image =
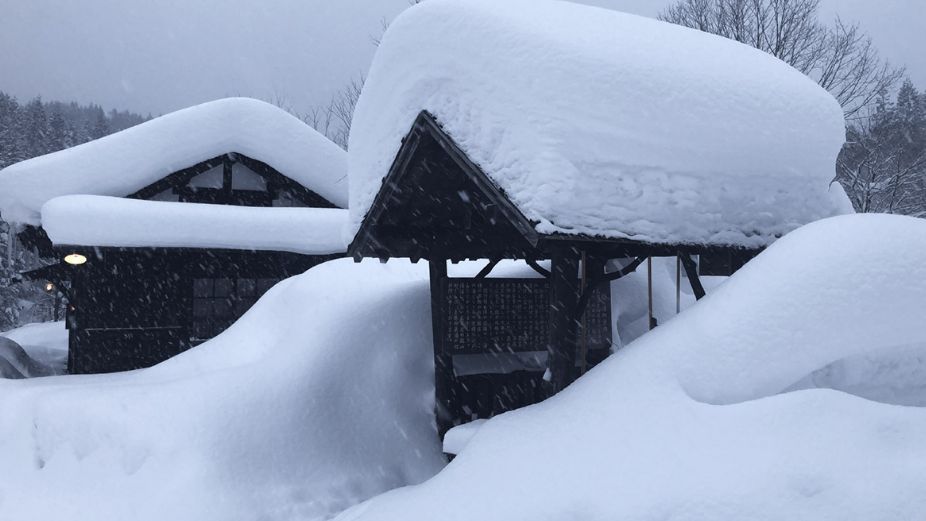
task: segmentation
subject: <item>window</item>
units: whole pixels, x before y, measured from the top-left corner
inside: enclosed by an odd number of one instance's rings
[[[205,278],[193,280],[193,316],[191,336],[193,341],[203,341],[218,335],[244,314],[258,299],[278,281],[277,279],[217,278]]]

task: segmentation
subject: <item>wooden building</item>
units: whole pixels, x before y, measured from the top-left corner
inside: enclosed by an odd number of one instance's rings
[[[694,258],[712,259],[710,275],[729,274],[734,261],[740,265],[758,251],[739,247],[689,244],[659,244],[581,235],[543,234],[444,131],[432,115],[422,111],[405,139],[379,193],[348,250],[355,259],[370,257],[386,260],[394,257],[428,261],[430,266],[436,390],[440,434],[454,425],[535,403],[557,392],[610,354],[612,333],[610,282],[630,273],[651,257],[677,256],[698,299],[704,295]],[[490,271],[503,259],[523,259],[540,278],[489,278]],[[485,267],[473,278],[448,277],[447,262],[485,260]],[[540,264],[549,259],[549,270]]]
[[[609,291],[612,282],[642,266],[675,264],[676,283],[690,285],[693,298],[705,296],[698,272],[727,275],[783,235],[804,224],[852,210],[841,187],[832,185],[836,158],[844,140],[844,117],[834,97],[793,68],[747,46],[676,26],[615,13],[556,4],[528,16],[519,5],[424,3],[404,14],[378,48],[351,124],[350,226],[356,233],[348,253],[357,258],[427,260],[430,266],[438,422],[441,434],[453,425],[532,403],[559,391],[610,353],[614,331],[613,309],[622,312],[623,299],[650,302],[649,327],[656,327],[653,282],[648,283],[650,297]],[[535,275],[506,280],[490,274],[502,259],[516,259]],[[475,278],[460,278],[447,262],[468,260],[485,263]]]
[[[66,295],[70,373],[103,373],[151,366],[221,333],[254,304],[273,284],[345,253],[341,230],[346,214],[345,153],[287,113],[255,100],[232,99],[215,102],[165,116],[96,142],[41,158],[37,164],[22,163],[0,173],[0,181],[23,193],[16,181],[27,176],[66,180],[67,193],[44,194],[38,222],[27,223],[19,236],[24,244],[36,248],[55,263],[27,274],[31,278],[50,281]],[[82,175],[80,164],[103,166],[77,183],[66,177],[72,168]],[[190,142],[180,157],[167,136],[179,136]],[[124,168],[111,156],[130,150]],[[138,167],[138,155],[145,156],[149,162]]]

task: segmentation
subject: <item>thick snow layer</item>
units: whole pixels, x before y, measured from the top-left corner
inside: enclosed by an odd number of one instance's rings
[[[843,113],[833,97],[807,77],[777,59],[748,46],[705,33],[649,19],[588,6],[545,0],[429,0],[406,11],[391,24],[379,47],[355,113],[350,136],[351,229],[358,229],[417,114],[426,109],[542,233],[585,234],[653,241],[761,246],[807,222],[842,213],[845,207],[827,193],[845,135]]]
[[[819,521],[920,519],[926,507],[926,409],[891,405],[828,389],[807,388],[824,383],[835,367],[853,367],[854,376],[838,378],[844,383],[877,385],[888,364],[866,362],[903,355],[908,362],[925,358],[926,331],[921,322],[926,309],[926,222],[907,217],[862,215],[823,220],[788,234],[694,306],[611,357],[560,394],[546,402],[494,418],[483,425],[450,465],[425,484],[388,493],[343,514],[341,521],[469,519],[696,520],[704,521],[805,519]],[[894,385],[906,381],[922,388],[910,369]]]
[[[45,202],[62,195],[87,194],[123,197],[149,185],[174,172],[226,153],[237,152],[268,164],[286,176],[342,207],[347,205],[346,153],[326,138],[290,114],[265,102],[244,98],[227,98],[192,107],[162,116],[129,129],[65,150],[14,164],[0,171],[0,213],[5,220],[36,225],[40,222],[39,212]]]
[[[68,349],[68,332],[63,321],[27,324],[18,328],[0,333],[0,337],[5,337],[17,343],[33,361],[38,363],[44,368],[38,372],[48,374],[62,374],[66,372]]]
[[[431,333],[427,267],[395,262],[387,264],[341,260],[326,263],[275,286],[241,319],[220,336],[151,369],[113,375],[71,376],[0,382],[0,519],[7,521],[47,520],[156,521],[314,520],[327,518],[355,503],[395,487],[425,480],[444,464],[433,421]]]
[[[343,229],[347,219],[347,209],[254,207],[153,201],[87,195],[74,195],[54,198],[41,208],[42,226],[54,245],[131,247],[184,247],[284,251],[308,254],[328,254],[346,252]]]

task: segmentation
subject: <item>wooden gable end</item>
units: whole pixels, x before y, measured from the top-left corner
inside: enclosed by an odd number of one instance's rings
[[[536,248],[538,237],[531,224],[488,177],[462,151],[427,112],[421,112],[407,136],[375,200],[349,250],[356,259],[364,257],[427,259],[531,258],[537,255]]]
[[[128,196],[130,198],[152,200],[167,194],[173,196],[177,201],[247,206],[277,206],[276,202],[284,199],[291,200],[291,205],[319,208],[339,208],[335,204],[320,195],[281,173],[266,163],[235,152],[229,152],[175,172],[156,182]],[[258,189],[241,189],[236,186],[235,173],[236,165],[241,165],[264,181]],[[196,185],[195,180],[211,173],[216,173],[214,182]]]

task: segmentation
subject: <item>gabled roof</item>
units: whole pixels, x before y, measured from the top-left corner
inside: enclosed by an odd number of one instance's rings
[[[539,237],[532,225],[479,168],[468,159],[455,142],[446,135],[430,114],[422,112],[410,130],[363,224],[349,247],[349,253],[355,257],[393,257],[466,259],[477,258],[532,257]]]
[[[0,214],[4,220],[36,225],[40,223],[40,210],[44,203],[58,196],[82,194],[124,197],[150,185],[170,174],[223,154],[237,152],[264,163],[336,205],[347,207],[346,153],[332,142],[293,116],[268,103],[246,98],[229,98],[211,102],[174,112],[112,135],[65,150],[12,165],[0,171]]]
[[[845,197],[838,185],[831,191],[836,159],[845,136],[842,110],[832,96],[803,74],[769,55],[727,39],[649,19],[566,2],[539,0],[432,0],[408,9],[391,25],[378,49],[354,116],[350,137],[351,229],[357,232],[371,208],[410,127],[422,111],[430,112],[471,163],[477,166],[542,236],[620,239],[657,244],[762,247],[801,225],[845,211]]]

